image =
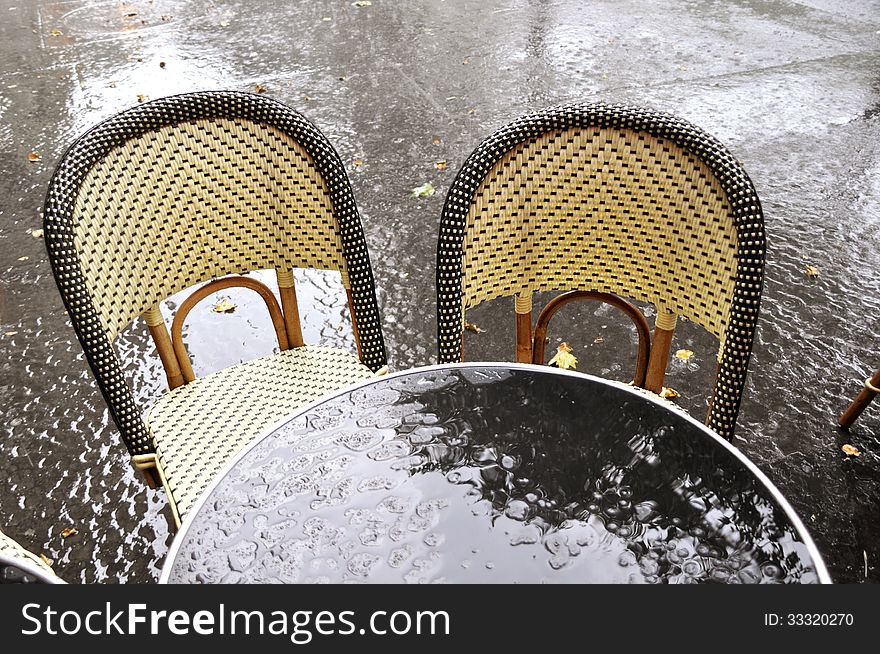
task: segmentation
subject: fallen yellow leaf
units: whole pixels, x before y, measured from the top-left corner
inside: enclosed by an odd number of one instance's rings
[[[226,298],[220,298],[218,302],[213,305],[213,311],[219,313],[233,313],[237,307],[237,305],[231,302]]]
[[[436,146],[442,145],[441,144],[441,140],[439,137],[435,137],[432,141],[432,144]]]
[[[669,387],[662,387],[660,392],[660,396],[664,398],[669,399],[675,398],[680,396],[679,392],[673,388]]]
[[[693,351],[686,349],[680,349],[676,351],[674,357],[687,361],[691,359],[693,355]]]
[[[138,102],[144,102],[148,100],[148,96],[147,96],[143,94],[138,94],[137,97]]]
[[[35,238],[42,238],[44,234],[44,230],[42,229],[36,229],[31,231],[31,236]]]
[[[354,159],[353,161],[353,165],[357,168],[361,168],[362,167],[364,163],[362,159]]]
[[[258,93],[264,93],[268,90],[267,89],[264,85],[260,84],[256,84],[255,87],[255,92]]]
[[[547,364],[562,369],[576,369],[577,358],[572,354],[573,350],[566,342],[562,342],[558,347],[556,353]]]
[[[30,151],[28,154],[28,161],[31,162],[37,162],[41,159],[41,155],[39,152],[35,151]]]
[[[811,265],[806,265],[803,271],[806,276],[812,278],[818,277],[820,273],[818,268]]]
[[[441,170],[445,170],[447,166],[447,161],[444,159],[440,160],[435,161],[434,165],[436,169]]]
[[[54,561],[44,554],[42,552],[39,556],[39,557],[47,566],[51,567],[54,565]]]
[[[478,334],[483,333],[486,331],[474,323],[466,322],[464,324],[464,329],[472,332]]]
[[[72,527],[69,527],[64,529],[61,533],[62,538],[66,539],[78,533],[76,529]]]
[[[844,444],[841,448],[844,453],[848,456],[860,456],[861,454],[860,450],[850,444]]]
[[[51,30],[50,35],[53,37],[57,37],[62,35],[62,31],[59,28],[55,28]]]

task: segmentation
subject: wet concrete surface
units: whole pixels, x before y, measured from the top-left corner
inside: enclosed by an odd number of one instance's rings
[[[804,518],[837,582],[880,581],[880,402],[869,408],[848,435],[835,427],[838,416],[880,360],[880,3],[863,0],[636,2],[493,0],[376,1],[359,8],[348,2],[188,2],[181,0],[118,2],[0,0],[0,468],[0,528],[54,560],[58,574],[69,582],[149,582],[157,577],[171,537],[163,493],[147,489],[130,464],[64,312],[40,237],[42,199],[52,168],[69,142],[97,121],[147,98],[200,89],[255,90],[256,86],[307,115],[329,136],[349,168],[373,260],[391,365],[395,370],[435,362],[434,257],[441,204],[457,169],[483,137],[522,113],[569,101],[626,101],[676,113],[716,135],[743,161],[763,201],[769,244],[762,317],[735,443],[769,475]],[[272,333],[258,300],[232,293],[236,313],[219,315],[204,305],[189,318],[188,342],[198,374],[272,351]],[[574,345],[581,369],[626,381],[631,374],[633,334],[610,311],[585,305],[565,309],[552,327],[550,348],[563,339]],[[307,341],[354,347],[337,275],[305,272],[298,277]],[[704,415],[717,344],[700,329],[684,324],[673,346],[694,351],[691,361],[673,360],[667,383],[681,392],[679,404],[696,415]],[[510,360],[513,350],[512,301],[479,307],[468,317],[487,331],[466,336],[468,360]],[[142,324],[137,324],[117,342],[138,401],[147,406],[163,392],[165,379]],[[416,200],[410,190],[430,180],[438,192]],[[849,442],[862,453],[848,458],[840,448]],[[804,275],[806,264],[820,269],[818,278]]]

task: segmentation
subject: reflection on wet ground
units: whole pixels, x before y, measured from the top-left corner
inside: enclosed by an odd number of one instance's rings
[[[120,2],[0,0],[0,372],[0,454],[6,484],[0,494],[0,527],[34,550],[45,552],[66,581],[146,581],[157,577],[170,537],[162,493],[147,490],[132,470],[64,314],[39,236],[41,202],[52,167],[71,140],[100,119],[149,97],[213,87],[254,91],[256,85],[307,115],[326,133],[347,163],[371,248],[392,367],[401,369],[434,361],[433,261],[440,207],[455,172],[475,145],[500,124],[524,112],[567,101],[627,101],[674,112],[717,135],[744,162],[764,203],[769,245],[763,313],[736,442],[775,482],[804,518],[837,581],[880,580],[878,504],[880,497],[880,407],[871,407],[848,435],[835,429],[835,418],[880,362],[878,342],[880,233],[880,156],[878,135],[880,15],[873,0],[838,3],[829,0],[657,3],[514,0],[378,1],[360,9],[347,2],[276,3],[252,2],[211,3],[164,0]],[[272,351],[269,320],[247,294],[233,294],[235,314],[194,310],[187,332],[197,374]],[[571,342],[584,370],[628,381],[634,356],[618,356],[634,337],[610,312],[586,305],[564,308],[549,337]],[[685,323],[673,347],[693,350],[690,361],[673,359],[668,383],[681,392],[680,405],[702,416],[714,371],[713,339]],[[307,339],[351,347],[351,332],[335,330],[345,312],[338,279],[320,272],[299,278]],[[512,302],[477,309],[468,317],[487,331],[466,336],[468,359],[510,359],[513,348]],[[142,324],[138,324],[117,343],[139,401],[149,405],[165,383]],[[438,194],[415,200],[409,191],[430,180]],[[861,456],[844,457],[843,443],[857,446]],[[819,268],[818,278],[804,275],[805,264]]]

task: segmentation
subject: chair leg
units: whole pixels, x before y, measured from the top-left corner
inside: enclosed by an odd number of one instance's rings
[[[864,410],[880,392],[880,369],[878,369],[872,377],[865,380],[863,388],[839,419],[839,423],[842,428],[847,429],[851,426]]]
[[[677,319],[676,314],[658,310],[658,314],[656,319],[654,335],[652,340],[644,388],[649,391],[656,393],[661,393],[670,355],[672,340]]]
[[[132,455],[132,463],[135,468],[141,472],[149,488],[154,489],[161,487],[162,483],[157,467],[156,455],[153,453],[148,454]]]
[[[532,326],[532,293],[517,294],[515,298],[516,334],[516,361],[519,363],[532,363],[532,347],[533,343]]]

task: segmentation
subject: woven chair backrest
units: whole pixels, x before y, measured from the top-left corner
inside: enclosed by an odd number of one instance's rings
[[[75,242],[83,275],[101,322],[111,340],[147,308],[192,285],[224,275],[262,269],[315,268],[346,271],[341,238],[326,183],[302,145],[276,127],[240,118],[216,118],[166,125],[126,140],[90,167],[78,189],[72,214]]]
[[[737,233],[724,190],[707,166],[697,157],[668,140],[629,129],[594,127],[551,131],[517,144],[494,164],[476,190],[468,215],[464,242],[462,287],[464,310],[495,298],[540,291],[577,290],[606,292],[652,304],[692,320],[722,340],[727,325],[735,281],[738,244]]]

